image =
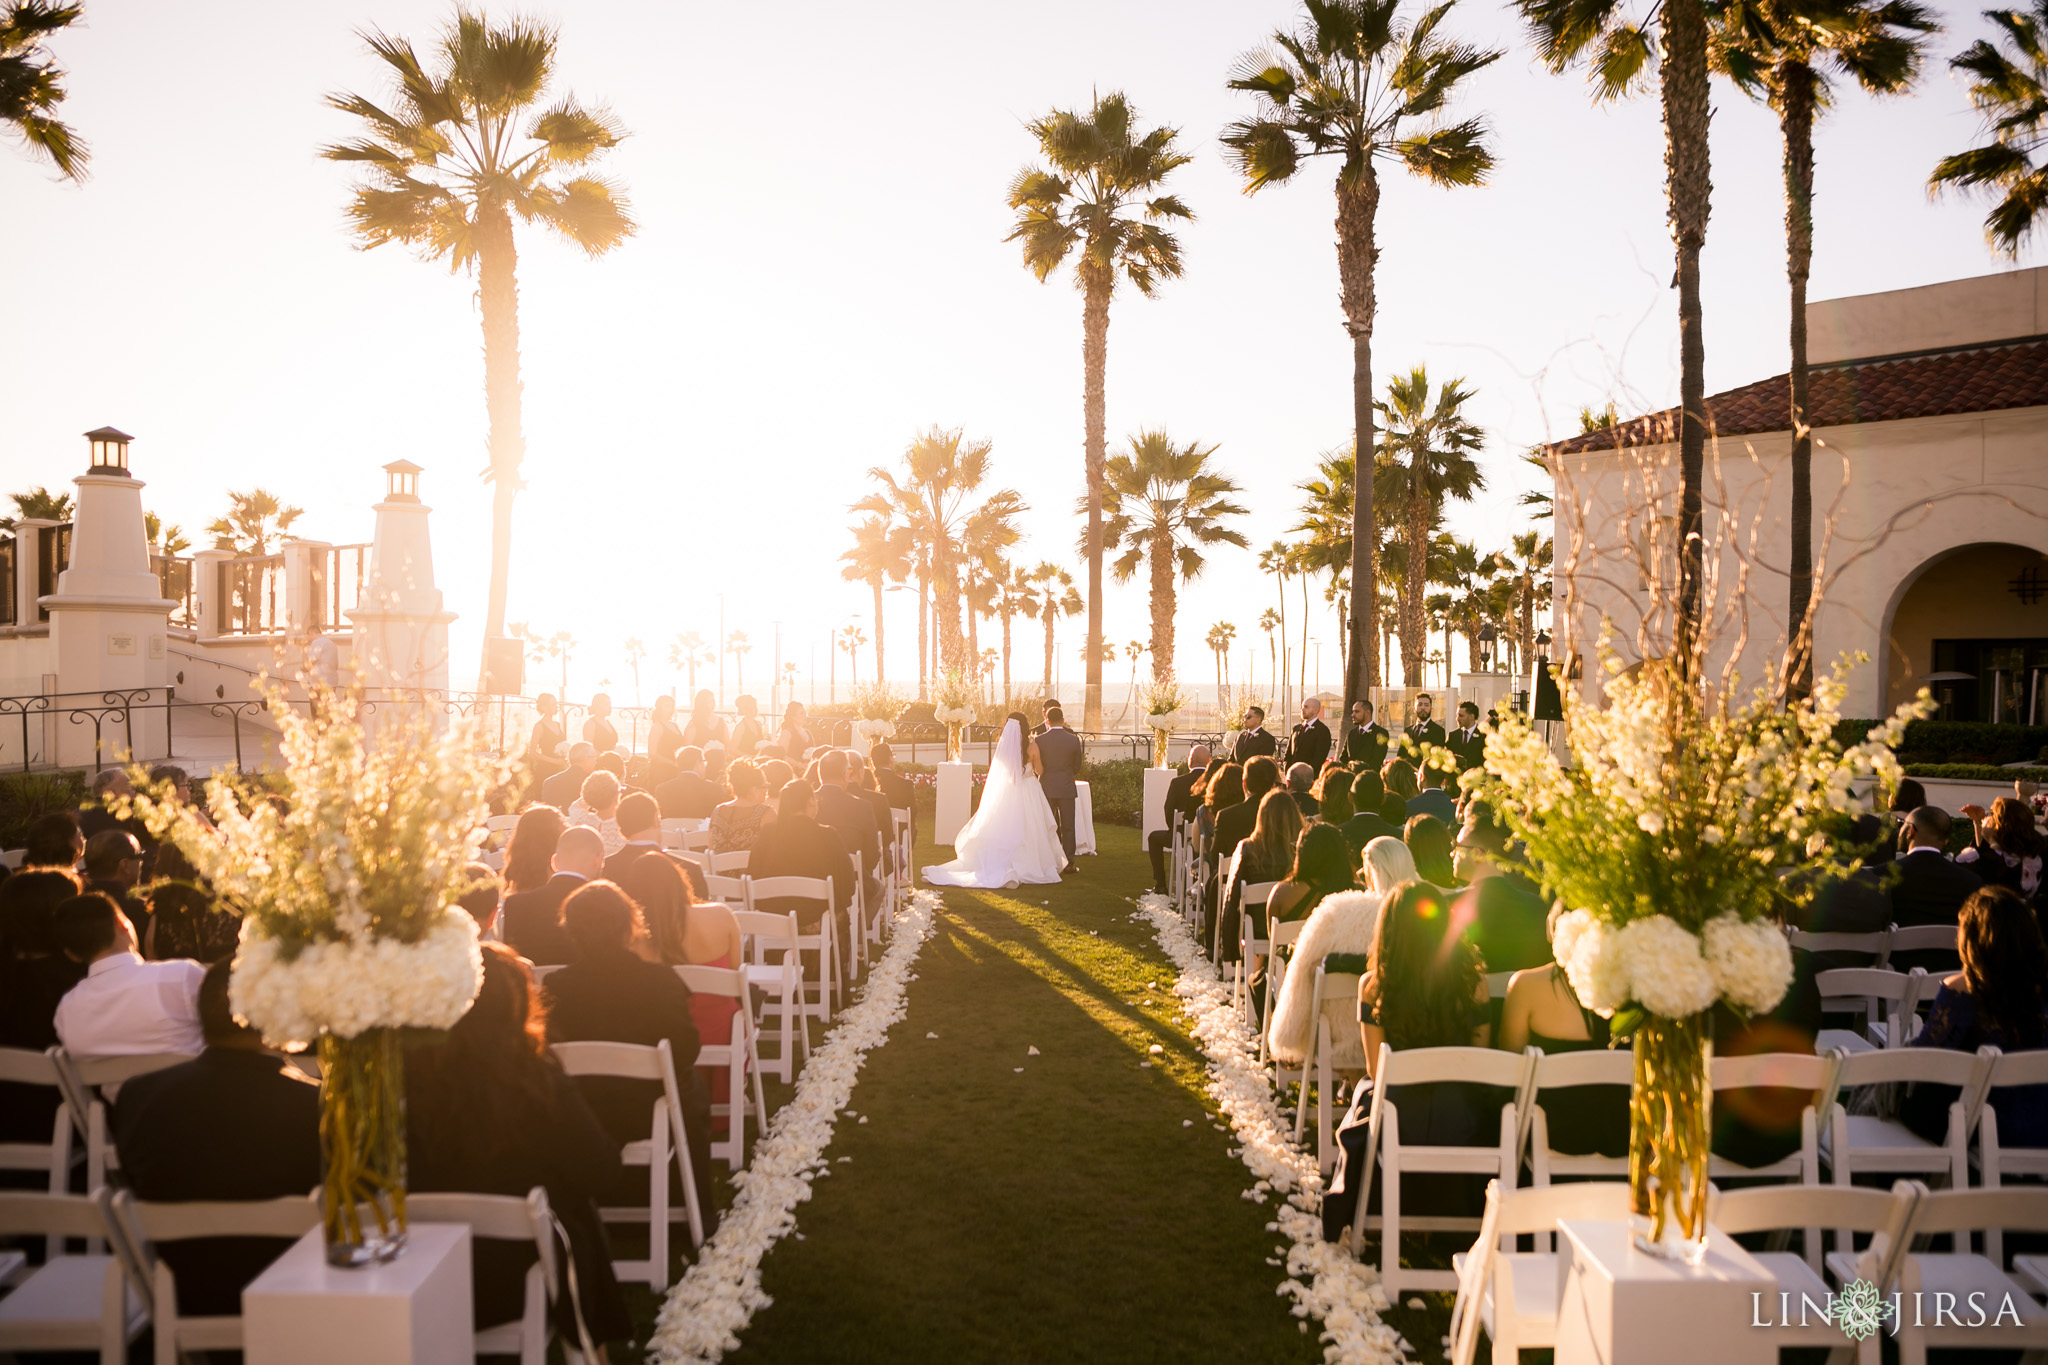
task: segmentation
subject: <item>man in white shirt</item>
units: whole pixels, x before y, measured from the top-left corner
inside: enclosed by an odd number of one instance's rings
[[[61,998],[53,1022],[60,1042],[72,1055],[90,1057],[199,1053],[205,1044],[197,1000],[206,969],[201,963],[183,959],[146,963],[139,955],[133,926],[105,894],[90,893],[67,900],[57,908],[54,928],[58,944],[71,959],[88,964],[87,976]]]

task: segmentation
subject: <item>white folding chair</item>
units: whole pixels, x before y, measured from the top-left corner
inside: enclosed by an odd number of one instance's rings
[[[0,851],[0,866],[7,868],[10,872],[20,870],[25,861],[26,851],[25,847]]]
[[[836,887],[829,879],[786,876],[749,880],[749,907],[756,906],[768,900],[782,898],[802,899],[820,903],[823,909],[813,933],[799,933],[799,973],[802,982],[805,1014],[829,1024],[837,1006],[839,991],[836,939]],[[815,954],[819,972],[814,978],[803,964],[803,953]]]
[[[536,985],[544,985],[548,977],[562,968],[565,964],[531,964],[529,969]]]
[[[1881,967],[1890,950],[1892,927],[1884,930],[1867,932],[1818,932],[1792,928],[1785,931],[1791,947],[1817,954],[1851,953],[1868,956],[1870,966]]]
[[[2007,1187],[1996,1189],[1932,1191],[1920,1199],[1909,1233],[1916,1240],[1949,1233],[1954,1249],[1945,1253],[1913,1251],[1906,1254],[1897,1285],[1903,1298],[1898,1337],[1899,1365],[1924,1365],[1929,1347],[2022,1350],[2022,1360],[2038,1360],[2048,1345],[2048,1311],[1998,1261],[1971,1251],[1972,1233],[1998,1231],[2048,1232],[2048,1187]]]
[[[0,1143],[0,1170],[33,1171],[46,1175],[48,1194],[65,1194],[73,1158],[74,1121],[65,1103],[66,1091],[54,1057],[55,1048],[41,1052],[24,1049],[0,1048],[0,1082],[49,1088],[58,1102],[53,1108],[50,1141]],[[59,1248],[52,1244],[48,1254],[55,1255]]]
[[[736,911],[750,908],[746,878],[707,875],[705,879],[707,892],[711,899],[722,902]]]
[[[1825,1262],[1840,1284],[1861,1277],[1887,1289],[1887,1266],[1895,1269],[1916,1204],[1925,1187],[1902,1179],[1890,1191],[1838,1186],[1760,1187],[1713,1193],[1709,1214],[1709,1225],[1731,1236],[1766,1232],[1779,1233],[1807,1225],[1836,1228],[1841,1241]],[[1843,1359],[1853,1344],[1827,1314],[1832,1291],[1816,1268],[1820,1249],[1808,1244],[1803,1255],[1771,1250],[1750,1253],[1777,1279],[1780,1295],[1774,1325],[1764,1328],[1774,1339],[1774,1349],[1826,1347]],[[1852,1346],[1862,1365],[1879,1365],[1880,1341],[1874,1333]],[[1860,1254],[1850,1239],[1857,1233],[1869,1234],[1870,1242]]]
[[[731,876],[746,873],[750,857],[750,850],[740,850],[731,852],[710,854],[708,872],[720,876]]]
[[[1799,1149],[1766,1166],[1746,1167],[1719,1155],[1709,1155],[1708,1179],[1772,1179],[1805,1186],[1818,1186],[1821,1182],[1819,1123],[1834,1107],[1840,1054],[1769,1053],[1711,1058],[1708,1081],[1715,1092],[1755,1088],[1775,1088],[1810,1091],[1814,1098],[1801,1109]],[[1806,1229],[1807,1261],[1816,1274],[1821,1266],[1821,1224]]]
[[[663,1094],[652,1102],[650,1137],[625,1144],[620,1153],[623,1165],[648,1169],[648,1203],[646,1207],[604,1207],[599,1211],[606,1222],[648,1222],[650,1255],[644,1260],[613,1260],[614,1270],[621,1278],[639,1280],[660,1293],[669,1285],[668,1235],[672,1215],[669,1202],[668,1167],[673,1159],[682,1188],[692,1247],[702,1246],[704,1227],[689,1151],[672,1051],[666,1038],[652,1046],[594,1041],[556,1043],[552,1051],[566,1073],[573,1077],[608,1077],[660,1083]]]
[[[1381,1282],[1390,1298],[1411,1289],[1450,1291],[1459,1287],[1454,1271],[1403,1268],[1399,1243],[1402,1232],[1475,1231],[1480,1220],[1464,1216],[1430,1215],[1402,1218],[1401,1177],[1405,1174],[1432,1173],[1486,1175],[1512,1186],[1517,1174],[1518,1098],[1524,1094],[1533,1070],[1533,1057],[1486,1048],[1448,1047],[1396,1050],[1383,1042],[1375,1068],[1366,1145],[1353,1224],[1355,1238],[1362,1251],[1364,1233],[1377,1226],[1381,1233]],[[1389,1090],[1406,1085],[1458,1082],[1497,1087],[1513,1096],[1501,1106],[1498,1141],[1489,1146],[1441,1146],[1403,1143],[1400,1135],[1397,1103],[1388,1099]],[[1381,1187],[1381,1213],[1371,1216],[1367,1212],[1375,1179]]]
[[[108,1096],[129,1080],[193,1060],[195,1054],[159,1054],[97,1058],[77,1057],[60,1047],[49,1051],[66,1096],[66,1106],[85,1141],[88,1191],[95,1190],[108,1183],[108,1173],[119,1168],[119,1156],[108,1130]],[[94,1253],[102,1249],[95,1238],[87,1244]]]
[[[1879,965],[1888,966],[1892,957],[1905,952],[1940,951],[1955,953],[1959,951],[1959,928],[1954,925],[1925,925],[1901,927],[1893,924],[1890,929],[1889,942],[1886,953]]]
[[[848,853],[847,858],[851,871],[853,892],[846,908],[849,931],[849,942],[846,967],[849,986],[864,970],[866,963],[866,936],[865,881],[858,853]]]
[[[2048,1177],[2048,1148],[2008,1147],[2001,1142],[1998,1117],[1993,1101],[2001,1088],[2048,1084],[2048,1050],[1994,1054],[1978,1112],[1976,1157],[1981,1187],[1988,1189],[2001,1189],[2006,1176]],[[2002,1228],[1993,1227],[1986,1232],[1986,1254],[1995,1264],[2004,1265]]]
[[[1961,1189],[1968,1187],[1968,1140],[1991,1070],[1992,1054],[1970,1054],[1941,1049],[1908,1047],[1852,1054],[1841,1058],[1836,1087],[1842,1102],[1835,1104],[1828,1130],[1823,1136],[1822,1153],[1830,1167],[1834,1184],[1847,1185],[1857,1173],[1901,1174],[1928,1177],[1930,1183]],[[1951,1105],[1945,1138],[1938,1144],[1921,1137],[1896,1118],[1848,1112],[1850,1094],[1870,1085],[1931,1084],[1956,1087],[1961,1093]]]
[[[128,1347],[149,1323],[148,1307],[112,1252],[53,1256],[16,1279],[13,1288],[0,1302],[0,1354],[49,1351],[98,1352],[101,1365],[125,1365]],[[52,1245],[79,1238],[97,1245],[110,1234],[100,1209],[90,1197],[34,1192],[0,1191],[0,1237],[42,1236]]]
[[[724,1142],[712,1141],[712,1157],[726,1160],[732,1172],[745,1166],[745,1127],[750,1108],[761,1131],[766,1130],[768,1120],[753,1018],[749,1006],[749,992],[745,970],[695,965],[676,965],[674,971],[693,993],[728,998],[737,1003],[727,1039],[701,1038],[696,1066],[727,1068],[727,1094],[722,1102],[714,1096],[711,1106],[712,1116],[728,1116],[728,1136]]]
[[[896,852],[899,888],[905,893],[915,888],[914,850],[911,832],[912,813],[909,809],[891,807],[892,835]]]
[[[1333,1138],[1334,1078],[1332,1072],[1336,1041],[1324,1008],[1326,1001],[1355,999],[1361,976],[1347,972],[1329,973],[1326,961],[1318,961],[1315,969],[1309,1050],[1300,1069],[1303,1091],[1295,1110],[1294,1139],[1299,1144],[1306,1124],[1306,1079],[1313,1074],[1317,1092],[1317,1151],[1319,1168],[1326,1178],[1335,1167],[1336,1153]],[[1276,1062],[1276,1069],[1283,1078],[1294,1076],[1293,1071],[1281,1069]]]
[[[117,1256],[136,1284],[147,1286],[147,1301],[153,1326],[155,1365],[178,1365],[188,1352],[239,1351],[243,1346],[243,1320],[240,1314],[186,1316],[180,1311],[174,1271],[157,1253],[161,1243],[216,1237],[261,1237],[294,1241],[319,1225],[321,1216],[316,1197],[298,1196],[246,1201],[140,1202],[131,1191],[101,1187],[98,1196]]]
[[[544,1188],[534,1187],[525,1197],[459,1193],[414,1193],[407,1196],[408,1219],[414,1224],[467,1224],[473,1239],[533,1244],[538,1257],[525,1276],[523,1311],[519,1320],[476,1332],[475,1355],[517,1355],[522,1365],[545,1365],[554,1329],[549,1308],[556,1295],[557,1244],[554,1221]],[[585,1358],[569,1348],[564,1353],[572,1363]]]
[[[1469,1251],[1453,1254],[1457,1296],[1451,1313],[1449,1359],[1456,1365],[1472,1365],[1482,1327],[1491,1343],[1491,1360],[1515,1363],[1521,1350],[1554,1347],[1563,1277],[1552,1237],[1559,1219],[1618,1220],[1629,1216],[1629,1186],[1624,1182],[1587,1182],[1519,1190],[1497,1179],[1488,1183],[1486,1210],[1478,1237]],[[1520,1235],[1534,1235],[1537,1251],[1521,1252],[1515,1249]]]
[[[1598,1154],[1560,1153],[1550,1146],[1548,1106],[1574,1104],[1582,1098],[1576,1092],[1587,1086],[1618,1086],[1625,1090],[1632,1088],[1634,1061],[1631,1051],[1604,1048],[1551,1054],[1532,1048],[1535,1053],[1530,1094],[1524,1118],[1533,1183],[1537,1188],[1550,1185],[1556,1177],[1586,1177],[1627,1180],[1629,1165],[1627,1156],[1611,1157]]]
[[[1211,962],[1221,963],[1222,927],[1236,880],[1243,849],[1241,843],[1228,857],[1221,860],[1218,876],[1217,912],[1212,928],[1212,941],[1209,954]]]
[[[1270,940],[1259,936],[1272,891],[1282,883],[1271,881],[1244,885],[1240,898],[1240,955],[1233,974],[1233,1004],[1241,1006],[1247,1027],[1258,1024],[1250,987],[1251,972],[1254,962],[1270,953]]]
[[[1268,939],[1269,957],[1265,995],[1259,1023],[1259,1063],[1263,1067],[1269,1059],[1268,1037],[1277,998],[1284,985],[1289,962],[1281,950],[1293,948],[1307,924],[1306,918],[1275,923],[1270,926]]]
[[[763,990],[757,1021],[765,1028],[771,1010],[779,1023],[779,1048],[777,1056],[761,1063],[786,1084],[794,1080],[798,1046],[807,1061],[812,1051],[804,1010],[798,960],[798,927],[794,913],[778,915],[740,909],[733,912],[743,935],[747,983]],[[769,962],[769,954],[780,952],[780,962]]]
[[[1858,1013],[1865,1022],[1861,1031],[1834,1028],[1820,1029],[1815,1046],[1823,1052],[1835,1048],[1851,1053],[1905,1045],[1914,1031],[1916,1002],[1927,978],[1923,969],[1915,968],[1911,974],[1876,968],[1847,968],[1822,971],[1814,975],[1823,1013]]]

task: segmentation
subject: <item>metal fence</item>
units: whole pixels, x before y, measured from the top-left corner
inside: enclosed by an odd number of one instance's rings
[[[162,597],[177,604],[169,614],[168,625],[187,628],[196,627],[197,619],[194,561],[186,557],[159,554],[151,557],[152,568],[158,579]]]
[[[219,630],[222,635],[282,634],[286,629],[286,578],[283,555],[273,555],[225,560],[218,565],[218,594]]]
[[[0,762],[23,771],[56,766],[67,727],[92,727],[94,768],[116,760],[149,761],[169,758],[173,751],[173,717],[178,705],[174,688],[114,689],[95,693],[35,694],[0,698]],[[161,729],[148,723],[151,715],[161,712]]]

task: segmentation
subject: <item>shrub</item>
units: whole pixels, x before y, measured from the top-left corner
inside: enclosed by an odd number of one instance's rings
[[[1943,764],[1907,764],[1904,769],[1907,776],[1922,779],[1971,780],[1999,781],[2009,783],[2020,780],[2048,783],[2048,767],[2011,768],[1990,764],[1947,763]]]
[[[1910,721],[1896,755],[1906,765],[1998,765],[2039,759],[2048,763],[2048,727],[1953,721]],[[1867,720],[1843,720],[1835,727],[1834,738],[1845,746],[1861,742],[1879,722]]]
[[[1090,784],[1094,820],[1098,824],[1139,825],[1142,811],[1144,759],[1115,759],[1084,764],[1082,778]]]
[[[85,799],[87,790],[86,775],[82,772],[48,772],[44,773],[19,773],[0,775],[0,849],[18,848],[23,845],[28,827],[39,817],[52,811],[77,809]]]

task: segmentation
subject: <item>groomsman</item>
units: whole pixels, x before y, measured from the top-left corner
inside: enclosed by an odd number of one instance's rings
[[[1484,765],[1485,735],[1478,728],[1478,709],[1475,703],[1467,701],[1460,704],[1458,710],[1459,728],[1448,737],[1448,747],[1457,757],[1460,772]]]
[[[1415,698],[1415,719],[1404,731],[1407,747],[1416,748],[1426,745],[1445,746],[1447,742],[1446,732],[1441,724],[1432,719],[1433,697],[1427,693],[1422,693]]]
[[[1230,760],[1242,766],[1257,757],[1276,757],[1278,747],[1275,737],[1264,728],[1265,712],[1261,707],[1251,706],[1246,709],[1241,730],[1230,753]]]
[[[1361,699],[1354,702],[1351,711],[1351,727],[1344,740],[1344,759],[1347,763],[1360,765],[1377,774],[1384,764],[1390,742],[1389,731],[1374,721],[1374,708],[1370,701]]]
[[[1303,700],[1301,712],[1302,720],[1292,728],[1286,751],[1286,768],[1298,763],[1308,765],[1312,773],[1319,773],[1331,750],[1332,739],[1328,728],[1321,719],[1322,704],[1319,698],[1310,697]]]

